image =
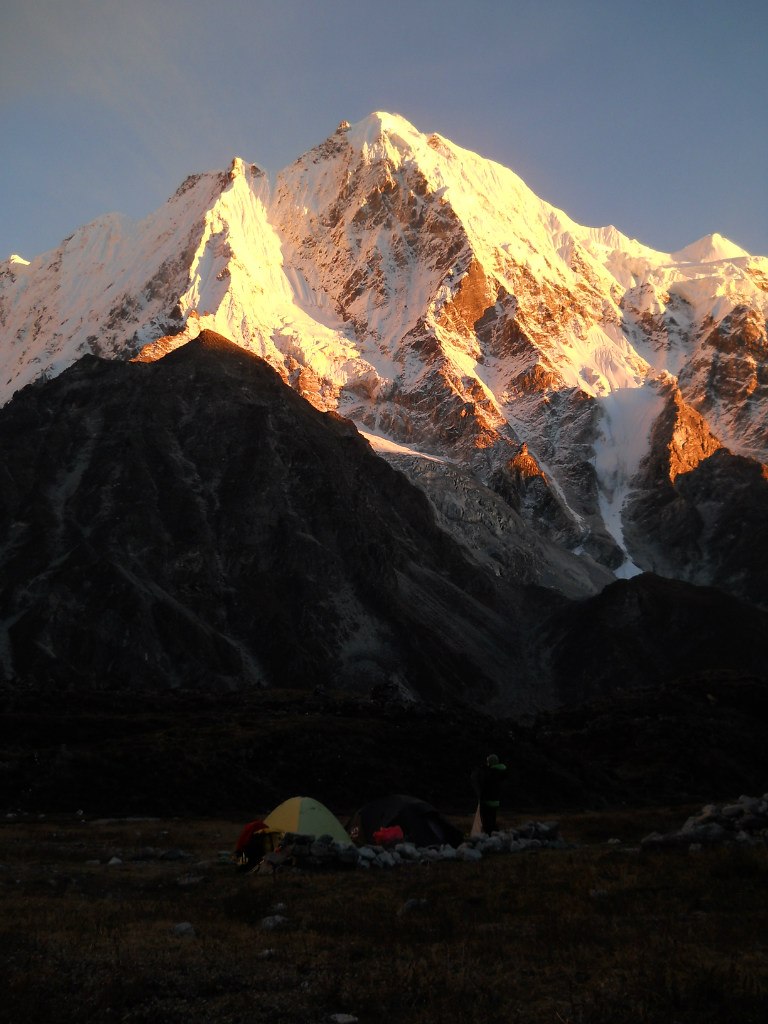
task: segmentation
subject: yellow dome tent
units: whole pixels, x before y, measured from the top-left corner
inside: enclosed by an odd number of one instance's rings
[[[340,842],[350,842],[349,836],[337,818],[320,802],[308,797],[289,798],[272,811],[264,820],[271,829],[282,832],[290,832],[300,835],[322,836],[327,835]]]

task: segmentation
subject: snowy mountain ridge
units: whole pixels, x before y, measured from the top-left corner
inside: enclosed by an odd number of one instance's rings
[[[424,135],[399,116],[376,112],[352,127],[343,121],[335,133],[279,174],[272,189],[260,169],[236,157],[228,171],[191,176],[164,206],[137,224],[111,214],[79,229],[58,248],[27,263],[17,256],[0,265],[0,400],[44,374],[56,374],[85,352],[116,358],[155,359],[209,327],[268,360],[300,394],[322,410],[335,409],[375,436],[455,462],[504,495],[525,520],[571,551],[582,552],[622,575],[657,566],[652,545],[625,542],[626,504],[651,453],[652,430],[666,411],[675,410],[674,449],[688,474],[719,448],[763,462],[768,458],[768,262],[714,233],[672,254],[658,252],[611,227],[585,228],[540,198],[512,171],[434,135]],[[670,482],[681,471],[668,457]]]

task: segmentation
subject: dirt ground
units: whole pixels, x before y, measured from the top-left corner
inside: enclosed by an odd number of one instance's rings
[[[768,996],[768,849],[641,852],[641,836],[680,827],[687,808],[660,807],[558,816],[568,849],[488,856],[477,864],[441,863],[376,871],[280,872],[277,877],[239,874],[229,858],[243,820],[195,818],[90,819],[76,814],[6,818],[0,825],[0,958],[5,966],[0,1020],[11,1024],[113,1021],[230,1024],[260,1021],[300,1024],[353,1020],[378,1024],[395,1019],[422,1024],[444,1022],[650,1022],[765,1024]]]

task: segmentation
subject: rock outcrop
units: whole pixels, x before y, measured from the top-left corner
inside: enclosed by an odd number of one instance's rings
[[[651,437],[651,452],[630,484],[632,488],[624,508],[624,537],[634,562],[660,574],[704,585],[713,584],[763,606],[768,604],[768,466],[732,453],[710,433],[704,418],[684,402],[676,388],[669,394],[664,410],[654,424]]]

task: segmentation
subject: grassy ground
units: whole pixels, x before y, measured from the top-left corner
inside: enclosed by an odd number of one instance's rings
[[[316,1024],[347,1013],[368,1024],[408,1024],[544,1022],[577,1024],[757,1022],[768,1020],[768,848],[642,854],[637,841],[651,830],[667,831],[683,823],[685,807],[561,816],[561,833],[574,844],[572,849],[490,857],[478,864],[446,863],[373,872],[282,873],[275,878],[239,874],[217,854],[233,847],[241,822],[187,819],[84,822],[74,818],[5,821],[0,827],[0,964],[5,965],[0,1020],[14,1024],[121,1021],[146,1024],[272,1022],[276,1024]],[[267,931],[260,922],[276,912],[288,919],[283,929]],[[195,936],[175,935],[176,924],[191,923]],[[427,901],[408,911],[406,901]]]

